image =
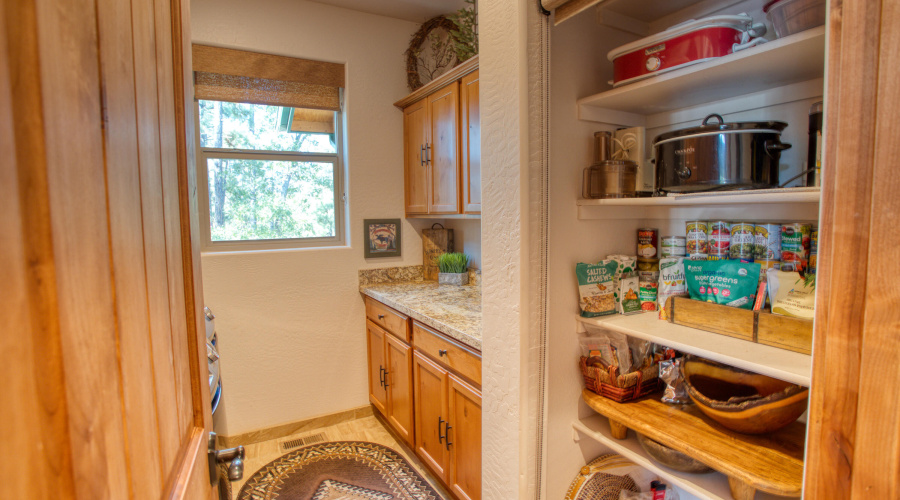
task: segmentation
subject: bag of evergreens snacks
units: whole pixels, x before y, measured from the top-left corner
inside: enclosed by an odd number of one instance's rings
[[[685,261],[685,274],[690,298],[745,309],[752,309],[756,294],[760,275],[760,265],[755,263],[744,263],[734,260],[720,260],[716,261]]]

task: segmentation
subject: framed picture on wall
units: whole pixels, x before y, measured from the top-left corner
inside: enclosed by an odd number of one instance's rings
[[[365,258],[397,257],[401,256],[401,224],[400,219],[364,219],[364,228]]]

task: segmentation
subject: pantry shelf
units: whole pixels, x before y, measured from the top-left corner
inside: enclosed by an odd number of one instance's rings
[[[635,315],[625,315],[617,314],[592,318],[576,317],[579,323],[603,328],[664,345],[685,352],[694,354],[726,364],[808,387],[811,382],[811,356],[804,354],[742,340],[697,329],[673,324],[659,319],[656,313],[649,312]]]
[[[656,474],[665,481],[699,498],[706,500],[732,500],[726,476],[716,472],[701,474],[686,473],[669,468],[650,458],[640,445],[632,432],[625,440],[613,439],[608,419],[600,415],[594,415],[573,422],[573,428],[582,435],[600,443],[615,452],[629,459],[636,464]],[[783,497],[758,492],[755,500],[783,500]]]
[[[704,415],[693,405],[678,407],[661,403],[657,394],[626,403],[619,403],[584,389],[582,395],[585,402],[600,415],[696,459],[713,468],[721,474],[695,475],[679,473],[652,463],[641,450],[638,443],[613,439],[608,422],[597,421],[594,417],[574,422],[575,428],[621,452],[641,465],[657,472],[661,471],[674,479],[675,484],[704,498],[731,498],[727,479],[722,490],[722,475],[758,491],[781,496],[800,496],[802,485],[805,426],[797,421],[778,431],[762,435],[747,435],[725,429]]]
[[[791,217],[797,220],[818,220],[820,188],[816,187],[800,188],[789,188],[696,193],[676,194],[660,197],[605,199],[577,199],[578,219],[585,220],[631,219],[667,219],[708,218],[725,219],[731,218],[782,219],[785,213],[792,213]]]
[[[717,113],[723,114],[760,107],[760,102],[767,106],[820,96],[823,92],[822,79],[824,74],[825,30],[822,26],[715,59],[662,74],[577,100],[579,119],[623,126],[659,126],[669,122],[679,122],[697,119],[693,117],[653,117],[657,115],[713,103]],[[705,108],[694,113],[704,113],[709,110]],[[737,99],[744,96],[749,99]]]

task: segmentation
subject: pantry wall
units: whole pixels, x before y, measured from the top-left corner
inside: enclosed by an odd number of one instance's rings
[[[601,444],[573,430],[573,422],[597,414],[581,401],[584,384],[576,362],[581,353],[578,341],[578,295],[574,269],[576,262],[596,262],[611,254],[635,254],[636,230],[641,227],[658,227],[660,235],[683,235],[687,219],[748,217],[752,222],[769,221],[816,222],[819,207],[815,202],[799,204],[788,203],[728,208],[715,207],[696,209],[677,208],[661,210],[626,206],[580,206],[582,171],[592,161],[594,132],[613,129],[629,123],[601,123],[587,118],[576,104],[576,100],[611,89],[612,67],[606,56],[609,50],[642,37],[600,23],[597,11],[590,9],[551,29],[550,210],[550,273],[548,310],[550,336],[548,340],[546,498],[561,498],[580,467],[606,450]],[[796,92],[796,97],[775,99],[786,102],[772,106],[765,92],[743,98],[739,104],[726,102],[705,104],[647,117],[646,158],[652,157],[652,138],[666,131],[698,125],[709,113],[720,113],[726,121],[783,121],[789,124],[781,140],[794,146],[781,155],[780,179],[786,179],[800,172],[806,157],[808,113],[811,103],[821,100],[824,79],[820,78],[797,83],[802,88],[784,90]],[[660,21],[661,25],[650,24],[652,34],[689,18],[746,12],[759,22],[765,19],[762,8],[766,0],[733,1],[725,0],[710,8],[710,2],[702,2]],[[682,490],[681,498],[698,498]],[[653,2],[641,2],[651,9]]]

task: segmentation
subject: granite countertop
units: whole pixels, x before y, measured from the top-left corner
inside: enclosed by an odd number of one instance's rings
[[[433,281],[403,281],[372,284],[360,284],[361,293],[381,302],[412,318],[445,334],[474,349],[481,350],[482,344],[481,299],[481,284],[465,286],[441,285]]]

